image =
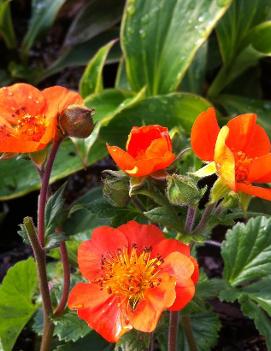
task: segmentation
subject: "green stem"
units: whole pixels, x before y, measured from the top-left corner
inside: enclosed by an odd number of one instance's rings
[[[216,77],[209,88],[208,93],[207,95],[212,98],[213,98],[217,97],[228,83],[228,79],[229,73],[228,67],[224,66],[223,66],[218,73]]]
[[[23,222],[25,227],[28,234],[29,241],[30,241],[37,264],[38,273],[40,290],[42,299],[43,309],[43,319],[44,325],[42,341],[40,351],[49,351],[50,347],[51,339],[53,334],[54,326],[51,319],[52,313],[52,308],[49,289],[48,285],[48,281],[46,269],[46,257],[44,249],[41,246],[37,236],[36,230],[34,226],[32,218],[26,217]]]
[[[168,351],[177,351],[177,336],[178,332],[179,316],[179,312],[170,312],[169,315],[169,320],[168,339]]]
[[[215,206],[215,204],[213,204],[208,206],[204,209],[204,210],[201,218],[200,221],[196,227],[193,232],[193,234],[199,234],[197,233],[203,232],[202,231],[206,225],[209,217],[213,210]]]
[[[193,229],[194,224],[196,215],[196,209],[192,207],[188,207],[187,212],[185,225],[185,229],[184,227],[186,233],[191,233]]]
[[[181,321],[186,337],[189,346],[189,350],[192,351],[197,351],[197,347],[193,334],[191,322],[189,315],[182,315],[182,317]]]

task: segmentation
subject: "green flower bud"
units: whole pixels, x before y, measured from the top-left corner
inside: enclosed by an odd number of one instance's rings
[[[197,186],[196,181],[192,178],[186,176],[182,176],[175,174],[174,175],[167,177],[167,188],[166,192],[169,200],[173,205],[181,206],[185,206],[196,207],[203,195],[206,189],[199,189]]]
[[[87,138],[91,133],[93,129],[93,124],[92,117],[96,111],[94,109],[90,109],[84,106],[76,105],[71,105],[59,116],[59,126],[63,135],[72,137],[81,138]]]
[[[103,193],[105,197],[108,201],[111,204],[116,207],[125,207],[128,203],[130,199],[129,192],[129,178],[122,172],[108,172],[105,177],[103,181]]]

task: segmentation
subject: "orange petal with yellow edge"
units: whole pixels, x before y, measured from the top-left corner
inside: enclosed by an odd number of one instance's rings
[[[94,329],[98,333],[110,342],[117,342],[121,336],[132,328],[127,319],[120,306],[122,301],[116,296],[110,295],[105,291],[100,289],[100,286],[96,284],[92,284],[78,283],[72,290],[69,297],[68,304],[69,308],[77,311],[78,317],[86,321],[90,328]]]
[[[218,175],[229,188],[235,191],[235,162],[234,155],[226,144],[227,139],[229,134],[229,128],[225,125],[220,131],[216,141],[214,158],[216,165]]]
[[[107,144],[107,149],[110,155],[119,168],[125,172],[128,170],[132,170],[135,166],[135,159],[125,151],[120,148],[116,146],[111,146]]]
[[[271,182],[271,153],[270,153],[261,157],[253,159],[249,167],[248,179],[246,179],[250,182],[255,182],[260,183]]]
[[[158,276],[161,280],[160,285],[156,287],[148,289],[145,291],[143,300],[139,301],[134,311],[128,308],[128,317],[132,326],[136,329],[143,332],[152,332],[156,327],[161,314],[163,311],[174,303],[176,297],[175,288],[176,282],[174,278],[166,274],[162,274]]]
[[[256,186],[249,184],[241,183],[237,183],[236,190],[236,191],[241,192],[254,196],[267,200],[271,201],[271,188],[264,188]]]
[[[196,155],[201,159],[205,161],[213,161],[214,157],[214,152],[216,140],[220,129],[217,122],[215,108],[208,108],[208,110],[201,113],[196,119],[192,127],[191,134],[191,142],[192,148]]]

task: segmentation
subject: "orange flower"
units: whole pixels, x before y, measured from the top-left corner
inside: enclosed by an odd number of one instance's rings
[[[236,192],[241,192],[264,199],[271,200],[271,189],[253,185],[253,183],[266,183],[271,182],[271,164],[270,141],[268,136],[263,128],[256,123],[257,115],[250,113],[240,115],[230,120],[225,126],[220,129],[217,122],[215,110],[210,108],[198,116],[192,128],[191,135],[191,142],[193,150],[199,158],[205,161],[212,161],[197,173],[204,176],[216,172],[222,181],[232,190]]]
[[[55,86],[41,91],[31,85],[23,83],[19,83],[6,87],[0,88],[0,152],[21,153],[35,152],[45,147],[50,141],[56,137],[57,127],[57,117],[67,107],[72,104],[82,104],[83,101],[80,95],[63,87]]]
[[[175,160],[175,156],[172,152],[172,144],[167,128],[157,125],[149,125],[151,126],[133,127],[127,141],[126,148],[127,152],[116,146],[107,145],[108,151],[113,159],[120,169],[121,169],[129,175],[135,177],[140,177],[149,175],[159,170],[165,169],[167,167]]]
[[[82,243],[79,248],[78,255],[79,268],[83,276],[88,279],[89,283],[78,283],[71,291],[68,303],[69,308],[77,310],[78,316],[110,342],[116,342],[125,333],[133,328],[145,332],[152,332],[155,328],[162,312],[166,309],[174,311],[182,309],[193,297],[195,290],[195,284],[198,279],[198,267],[195,259],[190,256],[190,250],[188,246],[174,239],[166,239],[160,229],[154,225],[144,225],[131,221],[115,229],[107,226],[100,227],[94,230],[91,239]]]

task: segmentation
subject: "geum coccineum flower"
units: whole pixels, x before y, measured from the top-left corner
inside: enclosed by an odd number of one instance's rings
[[[166,168],[175,160],[175,156],[172,150],[172,143],[167,128],[157,125],[147,125],[149,126],[133,127],[128,137],[126,145],[126,151],[116,146],[107,145],[108,151],[119,168],[132,177],[141,177],[150,175],[158,171]]]
[[[69,106],[73,104],[78,104],[82,105],[83,101],[79,94],[59,86],[54,86],[41,91],[31,85],[23,83],[19,83],[6,87],[0,88],[0,152],[15,153],[31,153],[42,149],[55,138],[57,137],[57,124],[58,116]]]
[[[77,311],[79,317],[87,322],[90,327],[94,329],[110,342],[117,342],[122,335],[133,328],[145,332],[152,332],[155,328],[161,313],[165,310],[178,311],[190,302],[194,295],[196,283],[198,279],[198,267],[195,259],[190,256],[190,250],[188,246],[174,239],[165,239],[164,235],[157,226],[139,224],[133,220],[115,229],[105,226],[94,229],[91,240],[83,242],[80,246],[78,253],[78,262],[81,273],[90,282],[86,283],[78,283],[71,291],[68,303],[69,308]]]
[[[191,139],[192,149],[199,158],[210,163],[196,173],[203,176],[216,172],[219,178],[234,192],[240,192],[259,197],[264,199],[271,200],[271,189],[253,185],[253,183],[266,183],[271,182],[271,165],[270,140],[264,129],[256,123],[257,116],[253,113],[243,114],[231,119],[227,124],[220,129],[218,125],[214,108],[209,108],[208,110],[200,114],[195,121],[191,133]]]

